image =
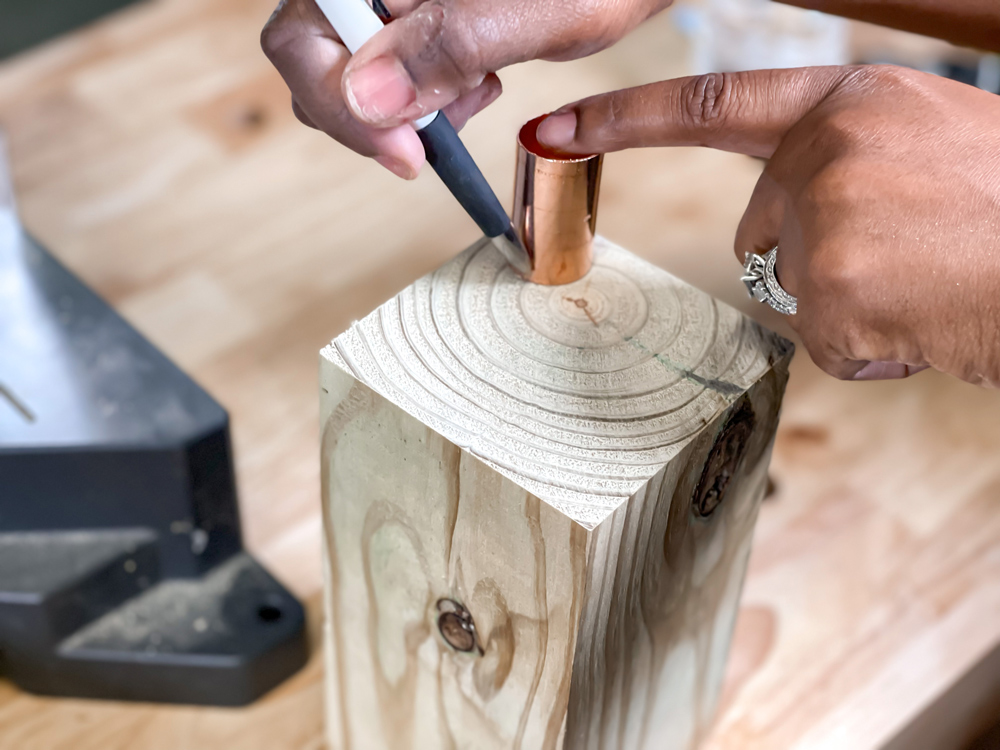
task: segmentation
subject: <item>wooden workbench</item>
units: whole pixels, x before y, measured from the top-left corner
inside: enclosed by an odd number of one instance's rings
[[[273,0],[153,0],[0,66],[0,125],[7,130],[24,221],[31,231],[231,410],[246,540],[253,551],[318,614],[320,541],[316,383],[317,352],[330,338],[376,305],[474,240],[478,234],[430,172],[408,185],[294,121],[288,95],[256,45]],[[843,384],[819,374],[802,352],[795,361],[772,471],[776,488],[761,515],[721,713],[709,750],[956,748],[1000,712],[1000,396],[929,372],[899,383]],[[601,233],[782,331],[781,320],[745,299],[730,241],[761,166],[751,159],[715,152],[680,149],[612,155],[607,160],[599,226]],[[236,711],[33,698],[0,681],[0,747],[4,750],[302,750],[322,747],[320,653],[303,672],[252,707]],[[502,196],[511,194],[515,128],[528,118],[578,96],[684,73],[685,44],[663,16],[616,48],[578,64],[530,64],[502,73],[508,94],[466,130],[467,143]]]

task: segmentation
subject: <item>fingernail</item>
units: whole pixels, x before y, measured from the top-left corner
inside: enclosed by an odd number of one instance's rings
[[[388,170],[397,176],[407,180],[412,180],[416,178],[416,173],[409,164],[399,159],[389,156],[377,156],[374,160]]]
[[[854,375],[852,379],[858,381],[873,379],[876,374],[881,371],[881,363],[877,362],[870,362],[866,365]]]
[[[902,363],[887,361],[871,361],[855,374],[852,379],[857,381],[898,379],[907,377],[910,373],[909,366]]]
[[[358,116],[371,124],[380,124],[389,119],[399,115],[417,99],[414,84],[398,59],[390,56],[383,56],[372,60],[358,68],[349,71],[345,81],[345,91],[349,104]]]
[[[540,123],[536,132],[536,137],[543,143],[555,148],[563,148],[572,143],[576,135],[577,118],[575,113],[571,111],[552,114]]]

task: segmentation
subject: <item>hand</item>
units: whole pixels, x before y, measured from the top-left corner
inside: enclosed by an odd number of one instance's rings
[[[538,128],[539,140],[569,153],[605,152],[640,146],[703,145],[769,159],[738,229],[734,248],[741,264],[747,252],[763,252],[777,245],[777,274],[783,287],[798,298],[798,314],[788,318],[815,362],[828,373],[847,380],[904,377],[928,366],[974,383],[1000,387],[1000,127],[1000,97],[943,78],[891,67],[871,66],[719,74],[669,81],[594,97],[559,110]]]
[[[409,122],[442,107],[456,129],[499,96],[502,89],[495,72],[505,66],[532,59],[566,60],[588,55],[610,45],[647,18],[670,4],[671,0],[387,0],[386,4],[395,19],[351,57],[313,0],[282,0],[262,32],[262,47],[291,90],[295,115],[304,123],[325,132],[362,155],[371,156],[400,177],[414,179],[424,162],[424,151]]]

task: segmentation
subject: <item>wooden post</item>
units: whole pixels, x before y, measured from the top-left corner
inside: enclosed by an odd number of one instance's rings
[[[327,722],[334,750],[543,750],[676,750],[693,748],[711,722],[723,671],[792,350],[790,343],[635,256],[598,237],[593,270],[579,282],[550,288],[520,281],[488,243],[479,243],[353,325],[321,352],[322,466],[326,553]]]

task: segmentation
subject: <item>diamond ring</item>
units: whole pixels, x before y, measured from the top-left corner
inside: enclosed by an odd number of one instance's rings
[[[776,246],[762,256],[755,253],[747,253],[744,266],[744,274],[741,278],[748,290],[749,295],[760,302],[765,303],[781,314],[794,316],[797,312],[797,298],[787,293],[778,282],[775,271],[777,251]]]

